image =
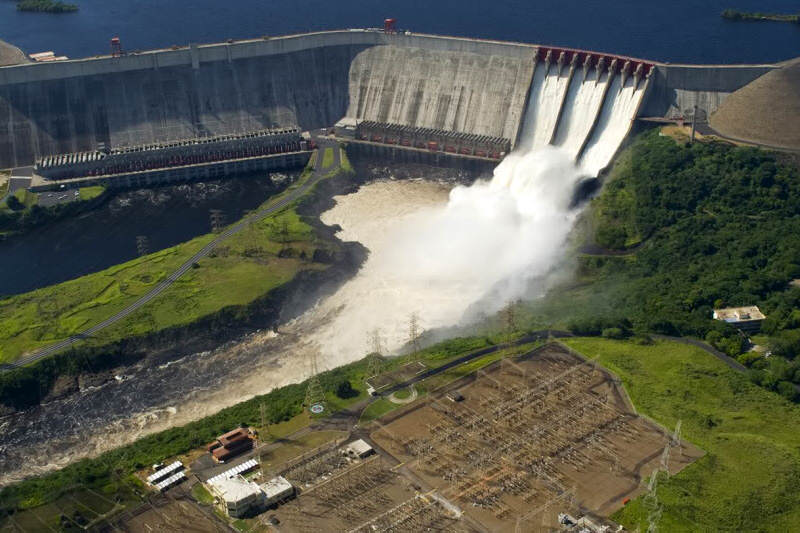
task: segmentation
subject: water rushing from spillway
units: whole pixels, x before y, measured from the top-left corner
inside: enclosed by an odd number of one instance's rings
[[[379,181],[364,186],[355,194],[337,198],[336,206],[322,216],[323,222],[341,225],[340,239],[360,241],[371,253],[357,275],[294,321],[281,326],[277,335],[266,331],[206,353],[196,354],[159,366],[133,368],[119,379],[0,421],[0,485],[55,469],[68,463],[132,441],[140,436],[197,419],[272,388],[304,379],[309,374],[308,355],[316,352],[321,368],[331,368],[365,356],[370,330],[380,329],[387,348],[397,351],[407,340],[409,315],[417,313],[421,327],[426,330],[467,323],[478,315],[493,313],[515,298],[540,294],[546,287],[546,276],[557,266],[578,212],[571,204],[576,184],[586,176],[593,176],[608,164],[628,131],[644,90],[630,76],[624,84],[619,74],[565,68],[543,68],[537,66],[518,147],[498,165],[491,180],[456,187],[424,181]]]
[[[534,150],[550,145],[555,146],[578,162],[585,176],[594,177],[608,165],[630,129],[645,92],[646,81],[632,75],[624,76],[617,70],[611,71],[595,66],[585,69],[581,67],[540,62],[536,65],[527,109],[520,136],[519,149]]]

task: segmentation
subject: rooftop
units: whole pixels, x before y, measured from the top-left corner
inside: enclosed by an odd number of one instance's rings
[[[247,481],[241,476],[215,480],[211,485],[219,495],[223,499],[228,502],[238,502],[246,499],[261,492],[261,488],[255,483]]]
[[[373,448],[366,442],[362,439],[359,439],[347,444],[346,448],[354,453],[359,456],[372,452]]]
[[[278,476],[261,485],[261,488],[266,495],[268,499],[272,499],[276,497],[279,497],[293,490],[293,487],[289,481],[282,476]]]
[[[739,322],[764,320],[767,317],[761,312],[757,306],[747,306],[743,307],[715,309],[713,313],[713,319],[734,323]]]

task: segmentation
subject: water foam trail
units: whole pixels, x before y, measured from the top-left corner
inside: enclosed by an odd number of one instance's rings
[[[585,149],[580,159],[581,166],[586,173],[595,177],[602,169],[608,165],[622,142],[630,130],[631,124],[644,93],[644,86],[635,87],[635,79],[630,75],[623,85],[621,79],[618,74],[613,80],[608,92],[605,102],[597,127]]]
[[[425,330],[461,324],[471,307],[480,301],[483,312],[489,314],[499,310],[509,301],[524,296],[531,280],[543,276],[558,262],[577,213],[570,206],[574,189],[582,176],[571,155],[557,148],[546,146],[539,149],[522,149],[511,154],[496,168],[492,180],[453,188],[445,205],[435,205],[408,215],[381,234],[380,254],[370,255],[360,274],[324,304],[334,312],[327,326],[316,329],[312,337],[318,346],[322,360],[340,364],[364,353],[366,334],[374,328],[382,329],[389,350],[397,350],[408,340],[408,317],[416,312]]]

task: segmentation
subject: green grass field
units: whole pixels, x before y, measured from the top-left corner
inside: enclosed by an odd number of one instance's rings
[[[712,356],[696,348],[672,342],[658,342],[651,346],[641,346],[631,342],[596,339],[572,339],[565,344],[589,357],[597,356],[599,362],[621,378],[637,409],[670,429],[681,419],[684,438],[706,451],[706,455],[680,473],[659,483],[658,496],[664,508],[659,530],[673,532],[723,531],[737,532],[773,531],[778,532],[797,531],[800,523],[800,440],[797,429],[800,425],[800,408],[771,393],[756,386]],[[630,530],[647,530],[647,513],[639,497],[612,517]]]
[[[324,169],[329,167],[333,164],[334,160],[334,155],[333,148],[329,147],[324,149],[322,164],[322,168]]]
[[[38,196],[34,193],[31,192],[26,189],[17,189],[13,194],[21,203],[27,209],[31,208],[38,203]]]
[[[102,331],[91,342],[100,344],[173,326],[187,324],[226,306],[246,304],[289,281],[301,270],[325,268],[310,260],[316,248],[325,245],[317,240],[312,228],[291,209],[286,209],[249,227],[223,243],[208,257],[202,260],[156,299],[124,320]],[[150,290],[212,239],[214,235],[203,235],[185,243],[67,282],[0,300],[0,363],[13,361],[25,353],[68,337],[122,309]],[[264,205],[276,201],[270,198]]]
[[[194,499],[200,503],[204,505],[212,505],[214,502],[214,496],[200,483],[196,483],[192,488],[191,493]]]
[[[98,197],[104,193],[106,189],[105,187],[100,185],[83,187],[79,188],[80,194],[80,200],[84,201],[88,201]]]

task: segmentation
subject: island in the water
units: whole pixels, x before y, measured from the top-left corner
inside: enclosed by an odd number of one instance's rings
[[[722,12],[722,18],[737,21],[771,21],[788,22],[798,24],[800,24],[800,14],[782,14],[751,12],[744,12],[733,9],[727,9]]]

